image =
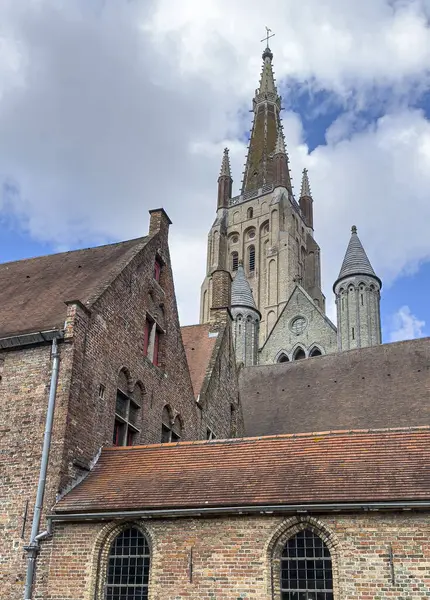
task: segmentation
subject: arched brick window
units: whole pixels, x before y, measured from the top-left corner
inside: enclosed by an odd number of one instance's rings
[[[180,416],[178,415],[173,419],[172,413],[169,407],[165,406],[162,413],[162,427],[161,442],[164,443],[176,442],[180,440],[182,436],[182,424]]]
[[[105,600],[147,600],[150,563],[150,550],[146,537],[135,527],[128,527],[116,536],[109,551],[104,593]]]
[[[282,600],[333,600],[333,582],[332,561],[329,549],[323,540],[309,527],[299,532],[285,543],[281,558],[281,580],[280,584]]]

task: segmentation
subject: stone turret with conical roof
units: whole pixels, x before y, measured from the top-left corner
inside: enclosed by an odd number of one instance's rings
[[[380,293],[382,282],[373,269],[365,251],[357,234],[357,228],[353,225],[350,239],[339,275],[333,287],[336,298],[338,330],[338,350],[345,350],[381,344],[380,303]]]
[[[231,290],[231,311],[233,319],[234,342],[236,355],[236,360],[238,364],[242,363],[246,366],[256,365],[258,360],[258,350],[259,328],[261,315],[257,308],[251,289],[241,262],[238,266]]]

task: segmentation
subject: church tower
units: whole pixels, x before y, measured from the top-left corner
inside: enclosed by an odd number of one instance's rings
[[[338,333],[338,350],[345,350],[381,344],[380,301],[380,291],[383,283],[375,273],[357,234],[357,228],[353,226],[350,240],[339,275],[333,287],[336,298]]]
[[[212,274],[218,268],[228,269],[234,278],[242,260],[243,274],[251,289],[256,308],[261,315],[259,345],[263,345],[298,283],[307,293],[316,307],[324,314],[326,301],[321,290],[320,263],[320,250],[313,236],[313,203],[307,171],[304,172],[299,203],[294,197],[290,174],[289,163],[280,117],[281,99],[277,91],[272,67],[273,54],[268,46],[262,55],[263,63],[259,85],[253,99],[253,111],[254,115],[243,179],[240,194],[232,197],[232,179],[227,148],[224,152],[218,183],[217,215],[208,236],[207,270],[201,291],[200,323],[209,322],[212,290]]]

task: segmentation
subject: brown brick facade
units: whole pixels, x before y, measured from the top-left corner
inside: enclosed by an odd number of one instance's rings
[[[198,439],[207,432],[203,412],[197,408],[180,331],[168,245],[168,216],[161,210],[151,212],[150,239],[124,266],[114,278],[107,272],[101,289],[106,289],[95,302],[85,306],[78,299],[64,304],[64,341],[59,343],[60,357],[59,380],[45,502],[46,511],[52,507],[57,493],[68,489],[69,485],[86,474],[101,447],[112,444],[117,391],[119,387],[130,396],[138,394],[141,407],[138,411],[134,444],[160,443],[163,407],[167,406],[173,421],[177,416],[182,425],[181,439]],[[0,351],[1,372],[0,389],[1,432],[0,449],[5,471],[5,484],[0,494],[0,598],[14,600],[22,597],[25,566],[23,547],[29,540],[40,462],[51,374],[50,343]],[[144,353],[146,320],[156,323],[159,336],[159,359],[156,367]],[[226,407],[217,420],[225,419],[222,431],[230,431],[230,404],[226,399]],[[162,267],[159,281],[154,280],[154,265],[156,257]],[[22,523],[28,500],[28,507],[25,528]],[[220,408],[217,400],[214,409]],[[41,528],[46,526],[43,518]]]
[[[332,556],[334,600],[386,600],[391,599],[426,600],[430,593],[430,525],[427,513],[383,513],[303,517],[261,516],[233,516],[220,518],[135,521],[146,534],[151,547],[149,600],[233,600],[279,600],[279,556],[286,540],[305,527],[312,529],[326,542]],[[36,598],[47,600],[101,600],[108,549],[112,540],[124,525],[120,523],[63,523],[56,526],[53,539],[44,546],[44,557],[49,563],[49,573],[44,586],[39,586]]]

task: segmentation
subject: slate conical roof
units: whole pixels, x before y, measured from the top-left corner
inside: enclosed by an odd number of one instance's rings
[[[231,306],[238,306],[252,308],[258,312],[251,288],[245,274],[242,264],[239,264],[235,277],[232,283],[231,296]]]
[[[334,285],[335,286],[340,280],[350,276],[361,275],[366,275],[374,277],[380,284],[382,287],[382,283],[375,273],[365,251],[357,234],[357,230],[356,226],[352,226],[351,232],[351,236],[345,255],[339,275]]]

